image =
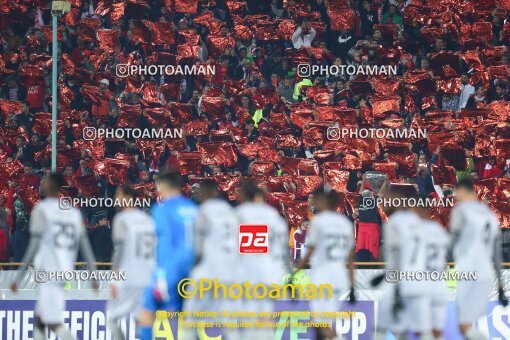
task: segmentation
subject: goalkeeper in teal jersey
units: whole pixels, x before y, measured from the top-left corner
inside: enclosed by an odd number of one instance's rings
[[[195,203],[183,196],[181,192],[182,186],[182,179],[180,174],[175,172],[167,172],[159,176],[157,183],[161,199],[160,204],[152,208],[151,214],[154,220],[157,240],[156,269],[153,280],[146,290],[140,318],[140,340],[151,340],[153,323],[156,309],[173,312],[181,310],[183,300],[177,291],[177,285],[181,279],[188,277],[194,263],[193,235],[195,219],[198,211]]]

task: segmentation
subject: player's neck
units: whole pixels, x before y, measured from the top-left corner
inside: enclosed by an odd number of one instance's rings
[[[182,193],[181,192],[177,190],[173,190],[171,191],[167,191],[163,193],[161,193],[161,199],[164,200],[170,199],[178,196]]]
[[[464,202],[469,202],[476,201],[478,200],[476,196],[477,195],[471,195],[466,197],[461,201]]]

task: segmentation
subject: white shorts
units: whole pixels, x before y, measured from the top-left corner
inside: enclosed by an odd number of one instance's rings
[[[62,324],[63,320],[63,313],[65,310],[65,294],[64,283],[47,282],[45,283],[41,283],[38,288],[38,298],[35,307],[35,316],[40,318],[43,324],[48,325],[55,325]]]
[[[220,320],[229,321],[230,317],[221,318],[221,311],[227,311],[231,313],[242,309],[239,299],[229,299],[229,288],[234,282],[234,274],[228,266],[213,266],[203,263],[195,267],[190,273],[190,277],[196,281],[197,285],[200,284],[200,279],[210,279],[211,288],[204,292],[202,298],[198,294],[188,299],[184,299],[183,306],[183,310],[192,313],[196,311],[209,312],[216,312],[219,317],[214,319],[204,318],[199,318],[199,321],[207,321],[212,322]],[[240,292],[236,291],[231,293],[235,295]],[[215,293],[215,284],[217,284],[216,294]],[[217,279],[217,283],[213,281]]]
[[[486,314],[489,301],[489,291],[492,286],[492,281],[459,281],[457,288],[457,295],[456,299],[458,319],[460,324],[470,324]]]
[[[136,319],[140,310],[143,296],[146,288],[144,287],[132,287],[119,284],[117,287],[117,295],[115,299],[111,298],[108,300],[106,305],[107,317],[112,320],[116,320],[123,317],[127,317],[131,312]]]
[[[333,290],[331,298],[327,297],[321,298],[316,298],[310,299],[310,309],[316,316],[312,319],[316,322],[333,322],[337,317],[329,317],[328,313],[334,313],[340,311],[340,307],[341,301],[339,300],[342,295],[347,290],[333,287]],[[325,290],[324,293],[330,293]]]
[[[340,297],[348,290],[344,272],[336,277],[333,275],[330,266],[326,266],[310,271],[310,281],[318,287],[322,285],[328,286],[332,288],[331,297],[325,295],[323,299],[319,297],[310,300],[310,305],[311,311],[315,313],[314,321],[319,322],[332,322],[336,318],[331,318],[326,315],[321,315],[321,313],[331,313],[340,311]],[[327,295],[330,293],[329,289],[324,289],[323,294]],[[334,272],[337,273],[338,270]]]
[[[380,329],[387,330],[397,334],[401,334],[408,331],[419,333],[426,333],[430,331],[432,327],[431,303],[429,296],[424,296],[402,297],[403,307],[396,316],[393,312],[394,298],[394,289],[391,288],[386,291],[384,297],[379,301],[378,318],[378,324]]]
[[[431,302],[432,324],[432,330],[443,330],[446,324],[446,320],[448,299],[448,289],[445,282],[434,282],[431,292]]]

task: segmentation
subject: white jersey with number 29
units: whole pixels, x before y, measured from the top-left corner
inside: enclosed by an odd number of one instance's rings
[[[470,272],[468,271],[477,272],[477,280],[491,280],[493,276],[493,268],[492,264],[494,243],[499,231],[497,218],[488,206],[479,202],[474,200],[459,203],[452,209],[450,221],[450,228],[451,232],[458,235],[453,251],[457,271]]]
[[[310,228],[307,238],[307,245],[314,248],[310,261],[312,277],[324,279],[324,274],[328,273],[331,277],[330,283],[337,283],[340,287],[348,288],[347,279],[346,262],[354,244],[353,233],[353,225],[345,216],[333,211],[322,211],[313,217],[311,221]]]
[[[265,203],[246,202],[236,207],[239,224],[268,225],[268,254],[242,254],[240,257],[243,269],[248,280],[255,283],[279,283],[286,272],[286,262],[290,257],[288,242],[288,236],[289,232],[286,222],[273,207]]]
[[[387,269],[397,271],[396,275],[400,277],[401,296],[420,296],[429,291],[430,287],[427,281],[413,275],[423,275],[427,268],[427,234],[420,217],[414,212],[407,210],[401,210],[392,214],[383,226],[383,234],[385,239],[384,250],[386,255]]]
[[[66,271],[73,270],[80,244],[80,238],[85,231],[81,214],[78,209],[72,207],[69,209],[60,209],[58,198],[46,198],[38,203],[32,212],[30,220],[30,234],[41,234],[41,244],[34,260],[36,268],[48,271]]]
[[[236,262],[239,257],[237,248],[238,236],[237,230],[238,226],[238,220],[234,209],[226,201],[219,199],[208,199],[200,207],[195,223],[195,232],[199,234],[196,239],[202,240],[202,245],[196,245],[204,248],[200,250],[202,259],[201,262],[207,267],[211,269],[212,274],[218,270],[225,273],[234,271],[232,266],[236,266]],[[221,270],[225,267],[226,271]]]
[[[118,270],[126,272],[126,282],[131,286],[145,286],[150,280],[155,262],[156,244],[156,239],[154,223],[150,215],[139,209],[127,209],[116,214],[113,223],[113,228],[112,237],[114,242],[122,242],[123,247]]]

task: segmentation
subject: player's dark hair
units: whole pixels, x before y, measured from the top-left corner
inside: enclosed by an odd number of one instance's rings
[[[67,183],[62,174],[58,173],[51,173],[45,179],[47,183],[47,188],[49,192],[45,193],[47,195],[56,195],[62,188],[63,187],[67,185]]]
[[[218,189],[217,182],[212,179],[207,179],[205,180],[200,182],[199,191],[201,195],[205,198],[210,198],[216,196]]]
[[[457,182],[455,186],[456,189],[462,188],[471,192],[475,191],[474,190],[474,183],[472,179],[468,177],[464,177]]]
[[[340,203],[340,197],[338,193],[331,189],[326,187],[323,187],[313,192],[313,198],[316,199],[323,199],[326,201],[327,205],[330,210],[336,210],[336,208]]]
[[[169,170],[159,175],[158,180],[159,183],[164,183],[173,188],[180,189],[182,188],[183,182],[182,177],[180,173],[174,170]]]
[[[136,199],[138,195],[137,191],[131,186],[127,184],[122,184],[116,189],[121,191],[123,195],[128,197],[129,198]]]
[[[261,190],[257,187],[257,183],[253,180],[248,179],[243,181],[240,186],[240,191],[242,195],[246,201],[254,201],[257,196],[261,194]]]

